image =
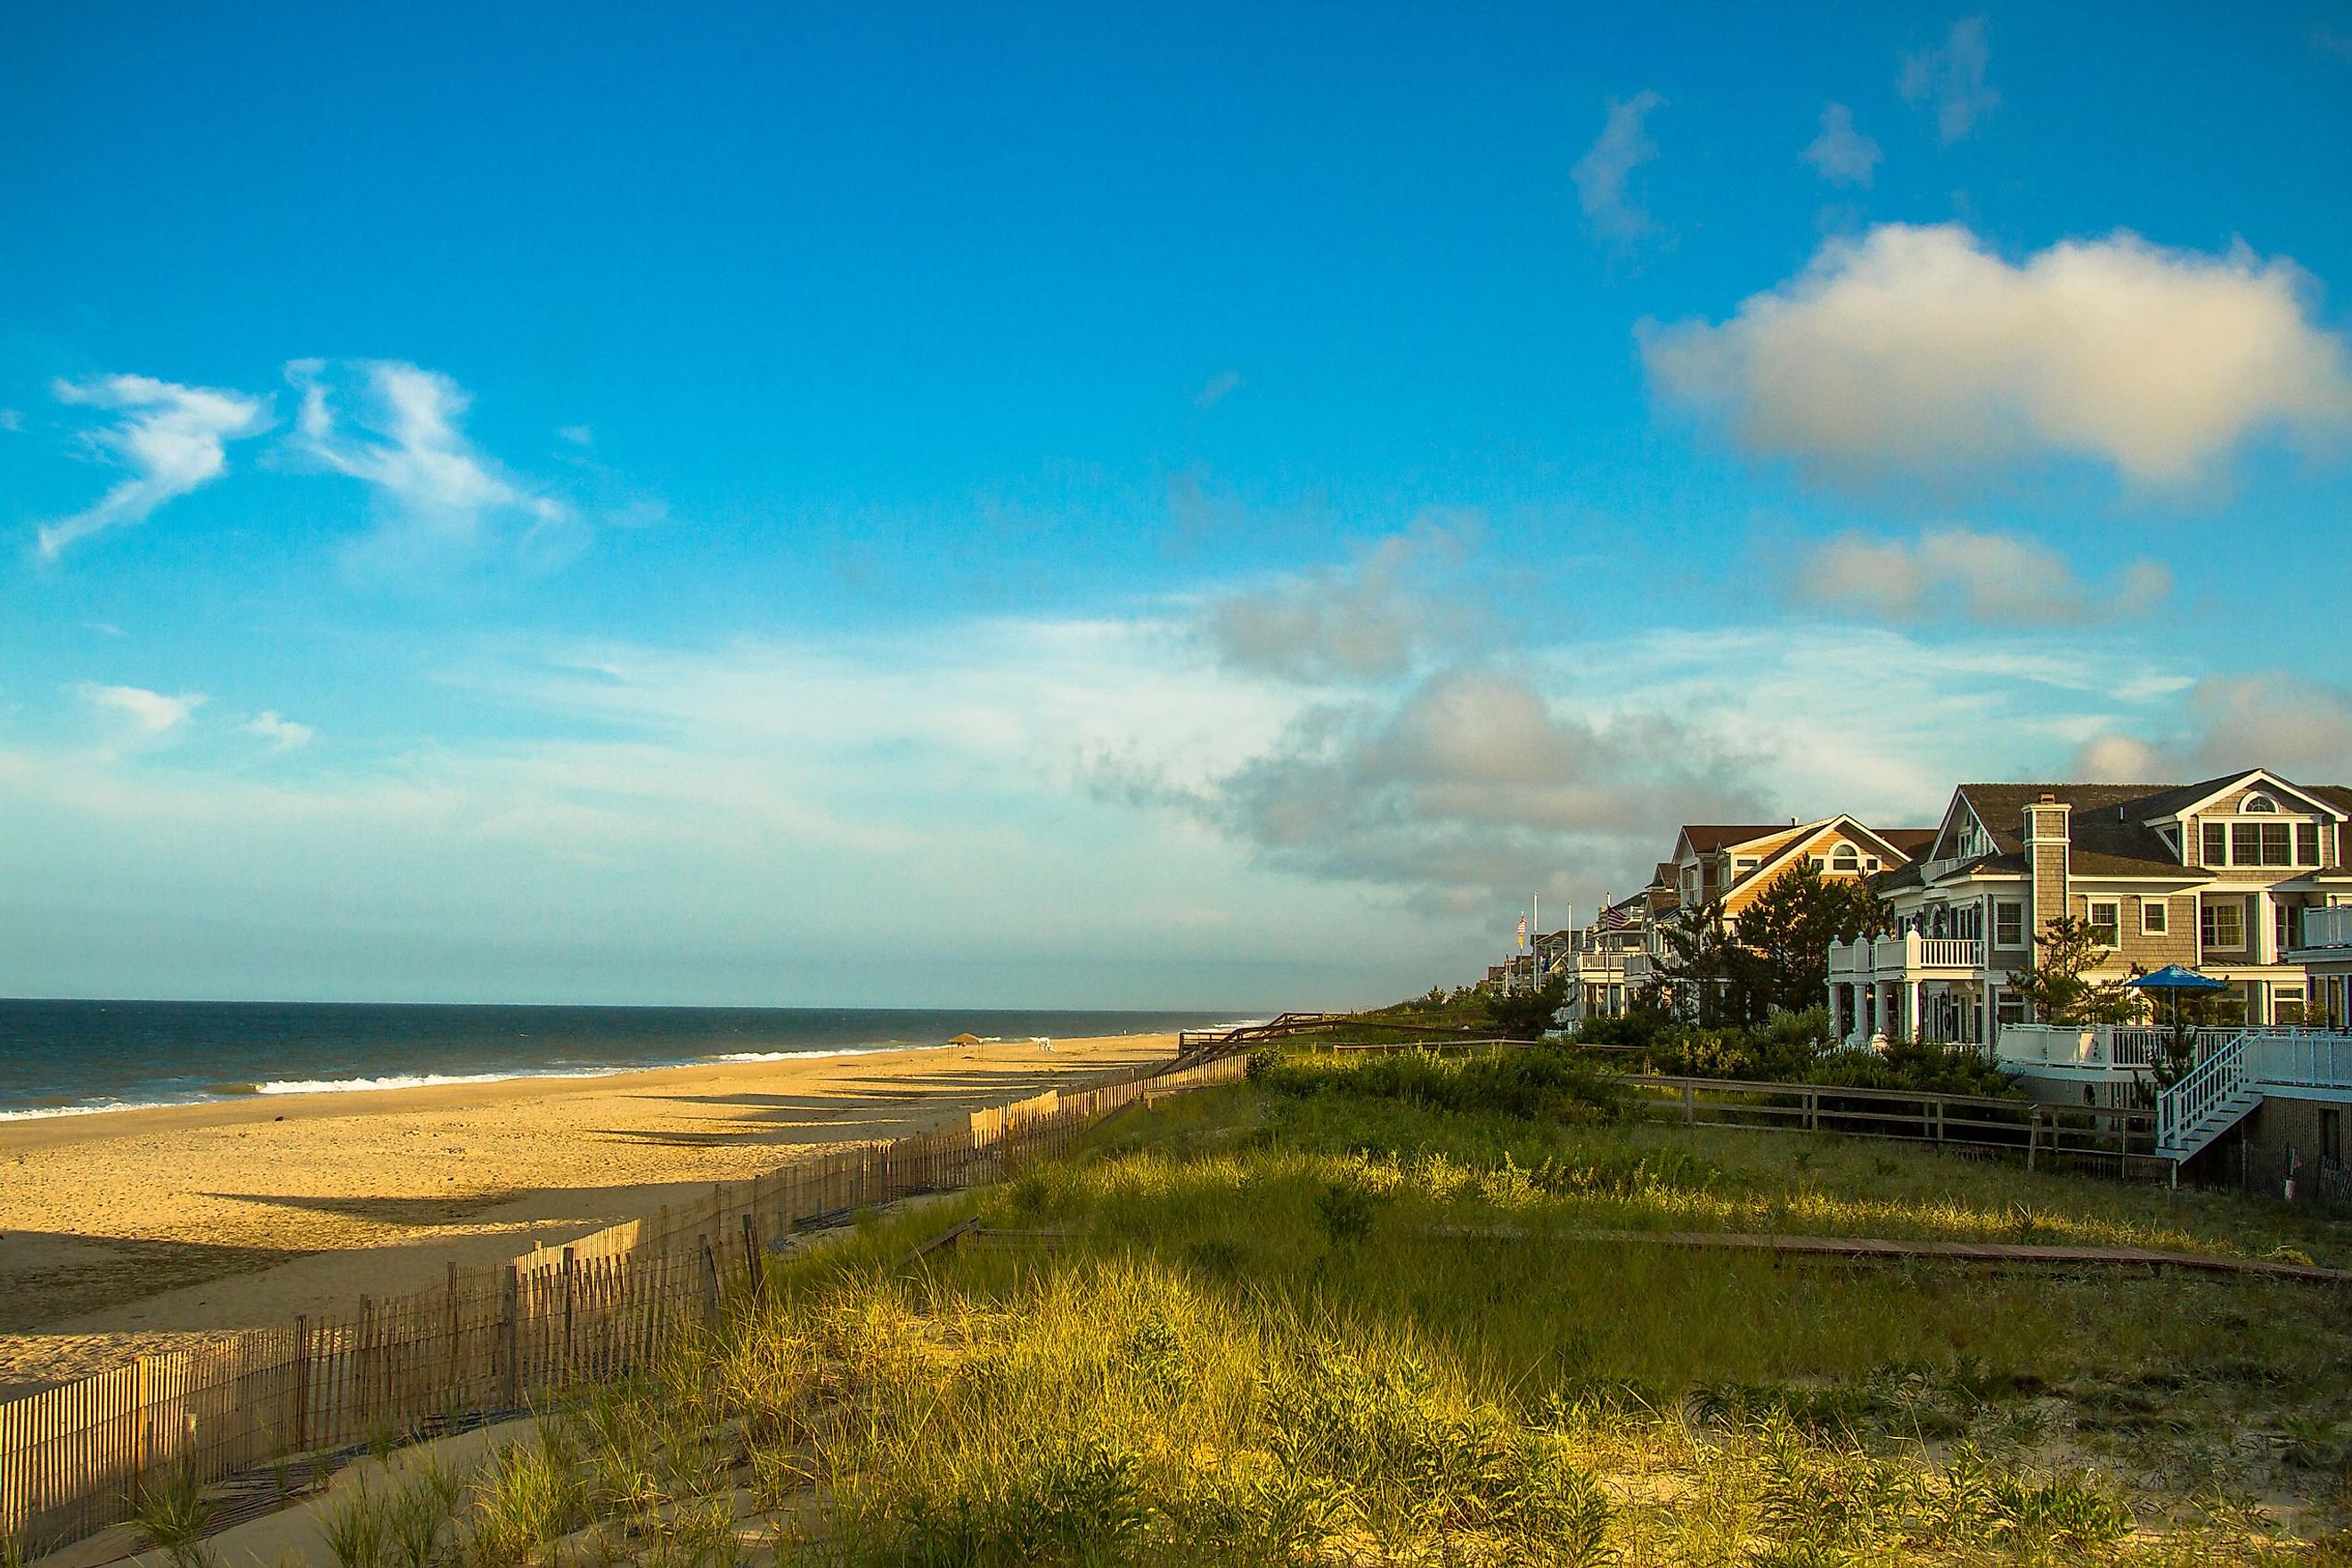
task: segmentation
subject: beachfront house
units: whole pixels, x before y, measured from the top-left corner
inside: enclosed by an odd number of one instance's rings
[[[1602,905],[1593,924],[1577,933],[1562,1022],[1571,1026],[1586,1018],[1621,1015],[1641,993],[1659,980],[1661,962],[1668,955],[1661,927],[1683,912],[1717,903],[1727,922],[1781,875],[1809,861],[1826,878],[1859,880],[1906,865],[1934,835],[1930,829],[1874,829],[1850,816],[1842,814],[1808,822],[1794,818],[1769,825],[1686,825],[1679,829],[1671,857],[1654,866],[1653,877],[1641,893]]]
[[[2033,961],[2033,936],[2063,914],[2086,922],[2106,954],[2087,978],[2106,980],[2176,963],[2221,981],[2225,989],[2200,1007],[2217,1036],[2253,1026],[2301,1026],[2311,1007],[2309,983],[2293,951],[2301,911],[2352,892],[2344,858],[2352,789],[2299,784],[2256,768],[2191,784],[1963,784],[1955,790],[1931,846],[1921,859],[1878,880],[1896,921],[1893,935],[1832,946],[1827,994],[1839,1032],[1855,1044],[1908,1037],[1977,1044],[2037,1076],[2114,1085],[2149,1065],[2155,1031],[2111,1026],[2086,1032],[2032,1018],[2007,978]]]

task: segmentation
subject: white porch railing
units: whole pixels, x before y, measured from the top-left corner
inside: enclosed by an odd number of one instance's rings
[[[2078,1067],[2147,1068],[2162,1059],[2172,1031],[2164,1027],[2139,1026],[2057,1026],[2040,1024],[2006,1024],[2000,1028],[1996,1050],[1998,1059],[2007,1063]],[[2199,1059],[2243,1031],[2234,1026],[2193,1028]]]
[[[1850,981],[1904,978],[1929,970],[1983,970],[1986,946],[1980,938],[1931,938],[1910,932],[1899,935],[1858,939],[1851,942],[1832,942],[1828,950],[1830,977]]]
[[[2302,946],[2308,949],[2352,947],[2352,905],[2305,909],[2303,912]]]
[[[2326,1032],[2266,1030],[2248,1035],[2248,1076],[2254,1083],[2291,1088],[2352,1089],[2352,1037]]]

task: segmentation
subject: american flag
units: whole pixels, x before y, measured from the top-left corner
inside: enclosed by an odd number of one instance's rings
[[[1622,908],[1611,903],[1604,902],[1601,923],[1603,929],[1612,931],[1624,929],[1628,923],[1628,913]]]

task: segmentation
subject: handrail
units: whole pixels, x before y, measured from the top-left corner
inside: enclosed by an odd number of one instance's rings
[[[2242,1032],[2216,1049],[2178,1082],[2158,1095],[2158,1146],[2184,1159],[2193,1152],[2183,1145],[2184,1133],[2200,1124],[2210,1112],[2244,1092],[2247,1085],[2246,1057],[2252,1032]]]

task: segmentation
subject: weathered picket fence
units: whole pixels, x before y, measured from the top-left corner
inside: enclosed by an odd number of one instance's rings
[[[801,1227],[868,1205],[998,1180],[1010,1162],[1062,1152],[1095,1120],[1146,1097],[1241,1078],[1244,1062],[1236,1057],[1170,1070],[1134,1069],[1076,1092],[1049,1091],[923,1134],[803,1157],[751,1180],[715,1185],[701,1200],[487,1268],[451,1268],[441,1284],[401,1298],[362,1300],[351,1314],[245,1331],[200,1348],[141,1356],[132,1363],[0,1405],[0,1542],[43,1552],[128,1518],[139,1488],[152,1477],[185,1470],[205,1483],[293,1458],[438,1429],[461,1419],[521,1409],[545,1397],[645,1367],[681,1326],[716,1309],[723,1280],[759,1280],[774,1246]]]

